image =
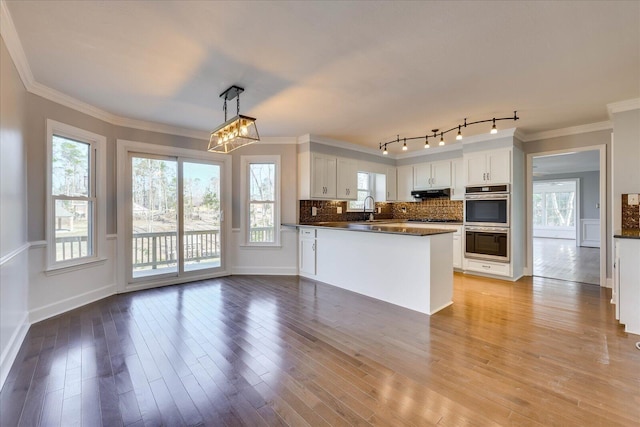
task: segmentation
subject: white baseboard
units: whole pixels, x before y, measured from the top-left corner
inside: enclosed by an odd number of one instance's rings
[[[608,278],[610,277],[606,278],[606,288],[613,288],[613,278]]]
[[[293,276],[298,275],[298,269],[295,267],[232,267],[232,275],[282,275]]]
[[[32,324],[66,312],[73,309],[80,307],[117,293],[117,288],[115,283],[109,285],[69,298],[31,310],[29,316]]]
[[[590,247],[599,248],[600,246],[600,241],[598,240],[582,240],[580,247]]]
[[[18,328],[17,327],[10,339],[7,347],[2,352],[0,359],[0,389],[2,389],[21,346],[26,336],[30,326],[28,313],[25,313],[23,319]]]

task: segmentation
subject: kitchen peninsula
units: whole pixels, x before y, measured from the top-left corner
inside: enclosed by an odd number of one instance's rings
[[[419,228],[403,223],[330,222],[330,223],[296,224],[300,231],[300,275],[332,285],[430,315],[452,304],[453,287],[452,230]]]

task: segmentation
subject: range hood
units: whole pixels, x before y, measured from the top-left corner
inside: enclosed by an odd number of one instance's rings
[[[450,198],[450,188],[434,190],[420,190],[412,191],[411,194],[415,199],[422,200],[432,198]]]

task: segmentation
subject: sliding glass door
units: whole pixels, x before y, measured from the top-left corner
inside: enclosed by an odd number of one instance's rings
[[[147,154],[131,153],[130,158],[130,198],[129,227],[130,232],[129,277],[131,281],[148,280],[152,278],[186,276],[195,272],[203,273],[220,269],[222,262],[222,245],[221,164],[174,157],[164,157]]]

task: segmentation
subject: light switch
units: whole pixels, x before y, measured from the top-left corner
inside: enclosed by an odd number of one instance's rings
[[[628,197],[628,205],[633,206],[639,205],[638,194],[629,194]]]
[[[311,215],[313,216],[317,216],[317,207],[313,206],[315,207],[312,207]]]
[[[337,214],[342,214],[343,211],[341,206],[339,206],[335,209],[337,209]]]

